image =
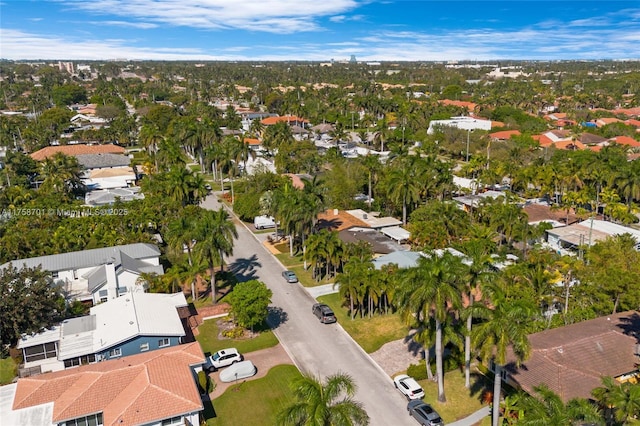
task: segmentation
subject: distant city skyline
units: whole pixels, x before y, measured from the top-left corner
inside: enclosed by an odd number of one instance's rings
[[[640,1],[548,0],[529,1],[343,0],[60,0],[43,1],[0,0],[2,15],[0,26],[0,58],[16,60],[58,59],[63,60],[191,60],[256,61],[260,60],[347,61],[354,55],[358,61],[441,61],[640,59]]]

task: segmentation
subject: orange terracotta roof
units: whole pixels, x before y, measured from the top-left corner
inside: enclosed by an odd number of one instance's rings
[[[545,135],[532,135],[533,139],[538,142],[541,147],[548,147],[552,145],[553,145],[553,141],[548,137]]]
[[[640,142],[630,137],[626,136],[617,136],[617,137],[610,139],[614,142],[621,145],[624,145],[636,148],[636,147],[640,147]]]
[[[327,229],[331,231],[339,231],[353,227],[360,227],[369,228],[370,226],[365,222],[344,211],[330,209],[317,215],[318,220],[317,225],[318,229]]]
[[[592,145],[588,148],[592,151],[597,152],[601,151],[604,146],[602,145]]]
[[[625,120],[624,123],[631,126],[636,127],[640,127],[640,120],[632,119],[628,119],[630,120]]]
[[[640,116],[640,107],[632,107],[634,108],[618,109],[614,110],[613,112],[617,114],[624,114],[628,116]]]
[[[521,135],[521,132],[517,130],[505,130],[507,131],[502,131],[496,132],[489,134],[490,137],[494,139],[498,139],[505,140],[509,139],[513,136],[516,136]]]
[[[621,122],[622,120],[616,118],[610,117],[604,117],[602,118],[596,119],[595,122],[597,127],[602,127],[606,125],[618,122]]]
[[[251,138],[244,138],[244,142],[249,145],[260,145],[261,143],[259,139]]]
[[[296,116],[286,115],[288,116],[269,117],[265,118],[260,122],[264,125],[272,125],[276,124],[280,122],[294,123],[299,122],[308,123],[308,121],[302,118]]]
[[[69,156],[73,156],[87,154],[107,154],[105,153],[121,154],[125,154],[125,149],[119,146],[110,144],[100,145],[89,145],[80,144],[76,145],[67,145],[51,146],[43,148],[29,155],[36,161],[42,161],[49,157],[54,155],[59,152]]]
[[[297,175],[292,173],[286,173],[284,175],[290,178],[292,182],[293,187],[297,189],[304,189],[304,183],[301,178]]]
[[[474,111],[477,105],[476,103],[464,101],[451,100],[447,99],[442,99],[444,100],[439,100],[438,102],[445,105],[455,106],[465,108],[470,112]]]
[[[12,408],[16,410],[46,403],[53,403],[53,424],[102,411],[104,425],[122,425],[145,424],[187,413],[200,411],[204,408],[194,379],[191,367],[204,363],[204,355],[198,342],[143,353],[56,372],[19,379]]]
[[[582,150],[587,148],[587,146],[581,142],[577,140],[563,140],[555,143],[554,145],[557,149],[570,150]]]
[[[505,125],[505,123],[497,121],[491,121],[491,127],[494,128],[504,127]]]

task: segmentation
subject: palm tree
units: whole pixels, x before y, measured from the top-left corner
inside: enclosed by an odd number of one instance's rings
[[[189,266],[193,264],[192,255],[193,249],[196,242],[195,237],[195,223],[197,223],[199,213],[202,211],[198,206],[186,206],[184,210],[181,212],[179,217],[169,223],[168,231],[166,238],[169,245],[175,252],[182,253],[186,249]]]
[[[521,398],[517,405],[524,411],[524,416],[516,424],[525,426],[564,425],[583,424],[587,421],[589,425],[603,424],[602,417],[597,407],[585,399],[581,398],[576,398],[569,401],[565,404],[559,396],[543,384],[533,388],[537,395],[528,395]]]
[[[640,415],[640,385],[628,382],[622,383],[618,383],[610,377],[604,377],[602,380],[603,386],[593,390],[592,394],[602,406],[612,410],[612,413],[617,421],[623,424],[627,424],[627,420],[635,418]]]
[[[464,275],[464,266],[461,259],[445,251],[440,257],[433,253],[426,257],[419,258],[417,267],[407,270],[403,277],[398,293],[400,312],[406,323],[410,326],[417,321],[420,325],[432,317],[435,322],[436,370],[438,381],[438,401],[445,402],[443,356],[444,349],[443,342],[443,327],[447,322],[448,317],[461,309],[462,302],[460,289]]]
[[[369,424],[369,417],[361,404],[353,399],[356,390],[356,386],[351,377],[343,373],[339,373],[328,377],[323,381],[319,378],[308,375],[304,375],[292,382],[291,387],[296,397],[297,401],[293,403],[280,412],[277,419],[277,424],[285,426],[331,426],[335,425],[348,426],[363,426]]]
[[[486,361],[492,360],[495,367],[492,426],[498,426],[502,373],[502,367],[507,361],[507,348],[511,346],[518,365],[529,357],[530,345],[527,335],[527,328],[535,312],[535,308],[530,301],[521,299],[509,300],[501,287],[496,282],[485,286],[485,293],[489,298],[488,304],[478,303],[471,307],[471,314],[485,321],[473,327],[472,344],[479,349],[482,358]]]
[[[82,171],[82,167],[78,162],[77,158],[65,155],[59,152],[52,156],[47,158],[40,164],[39,171],[39,175],[43,182],[41,188],[46,191],[53,191],[64,195],[68,195],[72,192],[83,187],[80,177]]]
[[[387,188],[388,195],[392,201],[402,205],[402,215],[403,225],[407,224],[407,205],[419,201],[419,188],[414,167],[409,161],[402,161],[399,165],[391,169],[388,177]]]
[[[491,263],[492,265],[491,250],[491,244],[484,240],[477,239],[469,241],[465,246],[465,252],[471,261],[468,267],[467,281],[468,307],[473,306],[475,295],[486,283],[490,282],[492,274]],[[466,317],[465,352],[465,387],[470,388],[471,343],[471,337],[473,318],[471,311],[467,309],[463,312],[463,316]]]
[[[373,269],[373,265],[369,259],[351,258],[344,266],[344,272],[337,275],[334,286],[339,285],[339,292],[342,299],[347,299],[349,306],[349,310],[352,321],[355,316],[354,302],[358,300],[358,296],[362,291],[366,284],[367,278]],[[362,306],[358,306],[358,309],[362,316]]]
[[[211,288],[212,300],[214,304],[217,302],[217,296],[215,264],[219,262],[222,272],[224,269],[224,255],[228,256],[233,254],[233,239],[239,238],[235,225],[231,220],[226,210],[222,207],[216,211],[206,211],[199,223],[197,227],[197,242],[193,252],[201,259],[206,259],[211,272]]]

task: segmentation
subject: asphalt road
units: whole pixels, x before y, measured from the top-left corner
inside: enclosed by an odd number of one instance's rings
[[[300,284],[287,284],[281,275],[284,268],[278,261],[245,226],[237,223],[239,237],[234,246],[234,255],[226,259],[227,265],[238,277],[240,281],[257,279],[265,283],[273,292],[270,322],[274,327],[274,332],[289,355],[299,369],[323,378],[329,375],[341,372],[349,374],[354,380],[358,387],[355,399],[363,403],[373,426],[416,426],[415,421],[407,414],[406,401],[393,387],[392,381],[381,369],[338,324],[323,325],[311,314],[311,307],[315,301]],[[201,205],[205,208],[217,210],[220,206],[215,195],[210,195]]]

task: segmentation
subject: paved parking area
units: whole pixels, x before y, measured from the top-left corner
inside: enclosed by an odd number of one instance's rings
[[[244,354],[244,359],[252,361],[257,368],[257,374],[250,378],[238,382],[254,380],[265,376],[271,368],[277,365],[288,364],[294,365],[292,361],[282,346],[279,344],[273,347]],[[219,371],[217,372],[210,373],[210,378],[214,380],[216,384],[216,389],[209,395],[212,400],[221,395],[231,386],[235,385],[236,382],[224,383],[219,380]]]

